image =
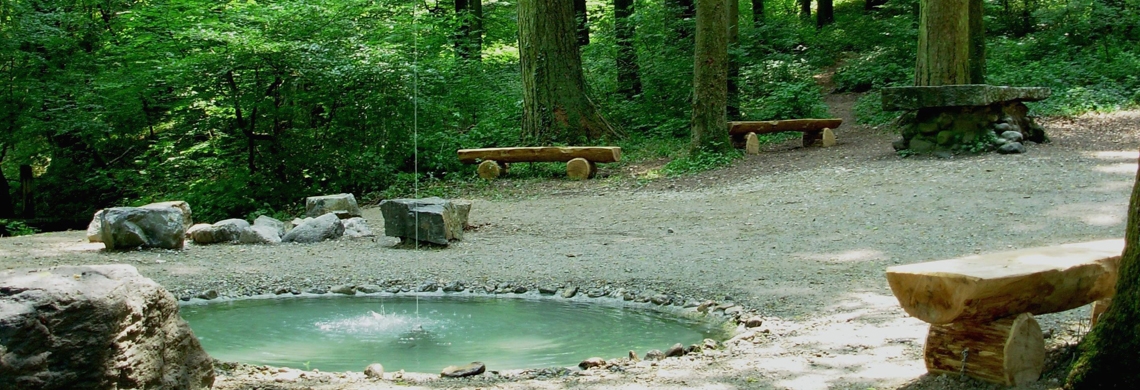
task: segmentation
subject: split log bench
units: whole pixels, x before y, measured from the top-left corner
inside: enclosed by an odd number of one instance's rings
[[[831,119],[802,119],[767,121],[737,121],[729,122],[729,133],[734,146],[738,148],[744,148],[748,154],[759,154],[759,141],[757,135],[762,134],[781,132],[803,132],[802,141],[804,147],[812,146],[818,142],[825,147],[833,146],[836,142],[833,130],[842,124],[842,119],[835,118]]]
[[[1094,321],[1099,306],[1104,307],[1114,294],[1119,263],[1124,243],[1119,239],[1034,248],[930,262],[889,267],[886,272],[891,289],[901,305],[908,314],[931,324],[925,344],[924,359],[929,373],[965,374],[986,381],[1012,386],[1037,381],[1043,369],[1045,353],[1043,333],[1033,315],[1065,311],[1094,302]]]
[[[596,163],[607,163],[620,161],[621,151],[620,147],[512,147],[506,148],[458,149],[458,157],[461,162],[467,164],[479,163],[478,172],[479,176],[485,179],[493,179],[507,172],[510,163],[523,162],[567,162],[567,176],[576,180],[591,178],[596,175]]]

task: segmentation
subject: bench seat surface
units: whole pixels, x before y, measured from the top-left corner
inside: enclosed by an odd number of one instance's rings
[[[575,158],[583,158],[592,162],[601,163],[619,162],[621,155],[621,147],[511,147],[505,148],[464,149],[458,150],[458,157],[461,162],[471,164],[481,161],[490,160],[504,163],[527,162],[567,162]]]

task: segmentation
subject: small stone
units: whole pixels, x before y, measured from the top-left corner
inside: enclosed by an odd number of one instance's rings
[[[706,313],[709,312],[712,307],[715,306],[715,302],[711,301],[706,301],[697,306],[697,311],[702,313]]]
[[[448,366],[441,371],[441,377],[457,378],[478,375],[484,373],[486,369],[485,365],[480,362],[474,362],[463,366]]]
[[[279,287],[274,290],[274,294],[279,295],[281,295],[286,294],[291,292],[290,288],[283,287]]]
[[[373,363],[364,368],[364,373],[366,377],[374,379],[383,379],[384,367],[379,363]]]
[[[637,354],[634,350],[630,350],[628,354],[629,359],[634,362],[640,361],[640,359]]]
[[[940,145],[947,145],[951,144],[954,140],[955,133],[954,131],[946,130],[947,131],[942,131],[937,134],[936,139],[936,143]]]
[[[514,287],[511,291],[516,294],[522,294],[527,292],[529,290],[525,287],[521,286],[516,286],[518,287]]]
[[[684,347],[681,343],[676,343],[671,347],[664,352],[664,357],[676,357],[684,355]]]
[[[556,293],[557,291],[557,287],[543,286],[539,288],[539,293],[543,295],[552,295]]]
[[[605,360],[599,357],[591,357],[579,363],[578,367],[583,370],[587,370],[591,368],[602,367],[606,364]]]
[[[212,300],[218,298],[219,295],[217,291],[213,289],[209,289],[197,295],[196,297],[200,299],[208,300]]]
[[[607,295],[606,291],[602,289],[591,289],[591,290],[587,292],[587,296],[591,298],[598,298]]]
[[[1000,133],[1000,138],[1002,138],[1012,142],[1018,142],[1022,141],[1023,137],[1022,133],[1015,131],[1009,130],[1011,131],[1005,131]]]
[[[653,361],[656,360],[661,360],[665,358],[665,354],[661,351],[656,349],[654,349],[647,352],[645,356],[645,360]]]
[[[943,159],[948,159],[953,158],[953,154],[949,151],[944,149],[938,149],[931,154],[935,157]]]
[[[998,152],[1002,154],[1012,154],[1025,153],[1026,149],[1024,145],[1019,142],[1009,142],[999,147]]]
[[[571,286],[564,289],[561,295],[563,299],[564,298],[571,298],[577,295],[578,289],[579,288],[575,286]]]
[[[892,144],[893,149],[896,151],[904,150],[908,148],[908,143],[906,139],[901,139],[894,141]]]
[[[309,217],[318,217],[325,214],[331,213],[335,214],[341,219],[345,219],[361,216],[361,211],[357,204],[354,195],[349,193],[310,197],[306,198],[306,215]]]
[[[702,343],[702,347],[707,350],[713,350],[718,348],[718,344],[716,340],[705,338]]]
[[[671,302],[671,298],[665,294],[657,294],[650,298],[651,302],[657,305],[665,305]]]
[[[358,292],[367,294],[376,293],[382,291],[382,289],[380,286],[372,284],[357,286],[356,289]]]
[[[465,290],[465,286],[461,283],[457,281],[453,281],[442,288],[444,292],[460,292]]]
[[[929,153],[934,150],[935,144],[931,142],[921,139],[911,139],[909,145],[911,150],[917,153],[924,154]]]
[[[996,139],[995,137],[992,143],[995,145],[999,145],[997,146],[1003,145],[1009,142],[1009,141],[1003,138],[997,137]]]
[[[758,316],[753,316],[748,318],[743,322],[746,328],[754,328],[762,326],[763,322],[762,318]],[[705,340],[710,340],[709,338]]]
[[[701,350],[701,345],[695,344],[691,344],[683,349],[683,354],[690,354],[694,353],[702,351]]]
[[[327,293],[327,290],[318,287],[314,287],[307,290],[306,291],[307,293],[314,294],[318,294],[318,295]]]
[[[360,217],[354,217],[343,220],[344,228],[344,236],[351,238],[372,237],[375,235],[368,225],[364,218]]]
[[[438,289],[438,285],[436,283],[432,282],[427,282],[417,287],[417,292],[433,292],[437,290]]]
[[[338,285],[331,287],[330,292],[337,294],[348,295],[355,295],[356,291],[355,286],[351,285]]]

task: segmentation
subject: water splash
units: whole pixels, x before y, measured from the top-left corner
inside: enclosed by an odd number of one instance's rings
[[[352,335],[368,335],[372,336],[383,335],[397,335],[423,332],[427,329],[438,327],[437,321],[416,315],[412,316],[394,313],[384,313],[382,308],[381,314],[371,310],[364,314],[331,320],[319,321],[314,324],[321,331],[347,334]]]

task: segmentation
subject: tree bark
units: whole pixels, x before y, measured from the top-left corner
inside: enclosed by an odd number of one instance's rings
[[[970,84],[969,57],[970,48],[969,41],[969,0],[919,0],[920,10],[919,37],[915,85],[924,86]]]
[[[765,18],[764,13],[764,0],[751,0],[752,10],[752,21],[755,26],[760,26],[763,22]]]
[[[588,14],[586,4],[586,0],[573,0],[574,12],[574,16],[577,24],[576,31],[578,43],[579,46],[584,46],[589,44],[590,40],[589,35],[590,33],[588,23]]]
[[[727,0],[696,0],[696,15],[694,81],[691,128],[692,134],[690,152],[696,152],[702,150],[719,152],[731,148],[728,136],[726,111],[727,97],[727,56],[728,30],[726,26],[729,13]]]
[[[481,57],[483,28],[483,14],[481,0],[454,0],[456,15],[459,22],[455,43],[456,56],[462,59],[480,61]]]
[[[738,82],[740,70],[740,62],[736,55],[728,54],[727,93],[727,100],[726,113],[729,120],[738,120],[742,119],[740,108],[740,96],[738,86]],[[740,6],[738,1],[734,0],[728,0],[728,36],[727,40],[729,48],[736,48],[739,42],[739,18]]]
[[[34,179],[32,168],[30,165],[25,164],[19,166],[19,172],[21,188],[23,209],[22,212],[22,217],[28,219],[35,218]]]
[[[618,74],[618,91],[629,100],[641,93],[642,89],[636,52],[634,45],[635,33],[635,28],[630,18],[635,11],[633,0],[614,0],[615,24],[615,35],[618,52],[616,62]]]
[[[1081,342],[1078,349],[1079,356],[1069,375],[1068,386],[1073,389],[1119,388],[1123,389],[1140,387],[1140,370],[1135,369],[1136,362],[1140,360],[1140,245],[1140,178],[1139,171],[1131,194],[1125,236],[1125,243],[1116,284],[1116,293],[1107,309],[1090,332]]]
[[[519,43],[521,71],[523,86],[523,114],[522,133],[524,142],[582,144],[616,134],[613,128],[607,123],[587,96],[579,49],[576,41],[574,12],[572,3],[560,0],[521,0],[518,5]]]
[[[969,0],[969,40],[970,44],[969,61],[970,84],[985,84],[986,64],[986,60],[985,56],[986,48],[985,33],[983,16],[984,4],[984,0]]]
[[[817,24],[817,28],[821,28],[830,24],[834,23],[834,13],[833,0],[817,0],[817,13],[816,18]]]

